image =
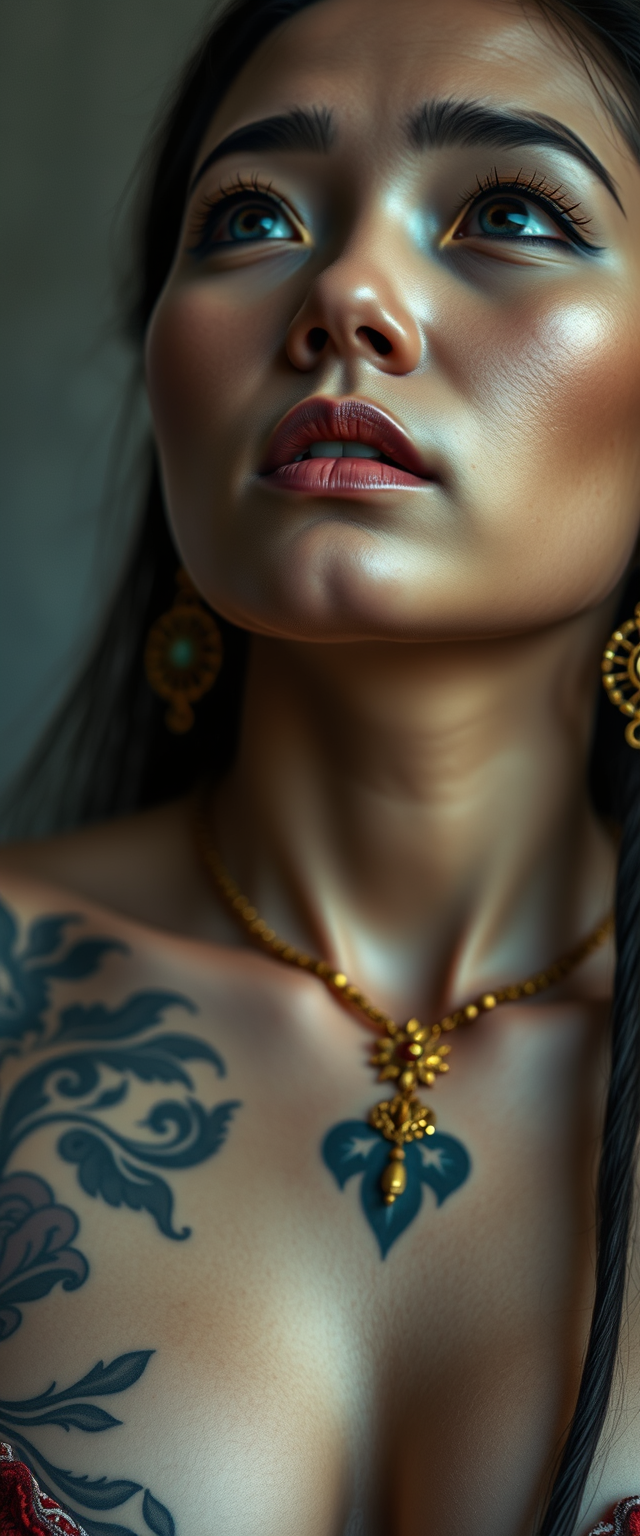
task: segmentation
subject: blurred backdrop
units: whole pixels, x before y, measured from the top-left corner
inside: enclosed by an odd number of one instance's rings
[[[189,50],[219,6],[201,0],[0,0],[0,309],[2,336],[0,375],[0,797],[15,782],[41,734],[84,663],[127,554],[137,511],[137,467],[146,427],[145,405],[136,364],[122,334],[121,286],[130,248],[130,215],[135,172],[152,124]]]

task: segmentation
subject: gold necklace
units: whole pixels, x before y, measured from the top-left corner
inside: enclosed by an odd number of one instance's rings
[[[383,1203],[391,1206],[406,1188],[405,1144],[435,1134],[436,1115],[414,1096],[418,1086],[433,1087],[438,1076],[450,1070],[445,1059],[452,1047],[440,1037],[506,1003],[532,997],[558,983],[605,943],[615,928],[612,913],[573,948],[547,968],[515,983],[484,992],[461,1008],[453,1010],[431,1026],[424,1026],[414,1017],[402,1026],[372,1004],[359,988],[350,983],[345,973],[333,969],[327,962],[312,957],[276,935],[228,873],[210,836],[205,804],[201,805],[198,816],[198,839],[205,864],[229,910],[255,943],[273,957],[316,975],[339,1001],[358,1011],[377,1028],[378,1038],[371,1050],[370,1064],[377,1069],[377,1080],[393,1082],[398,1090],[393,1097],[375,1104],[368,1116],[369,1124],[391,1144],[387,1162],[380,1180]]]

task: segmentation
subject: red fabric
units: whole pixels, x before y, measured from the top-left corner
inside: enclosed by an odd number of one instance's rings
[[[83,1530],[71,1516],[65,1513],[53,1499],[42,1493],[27,1466],[15,1458],[10,1446],[0,1441],[0,1536],[85,1536]]]
[[[87,1536],[80,1525],[51,1498],[41,1492],[29,1469],[15,1457],[9,1445],[0,1442],[0,1536]],[[609,1520],[599,1524],[591,1531],[591,1536],[640,1536],[640,1496],[626,1499],[616,1505]]]
[[[616,1505],[609,1520],[598,1524],[592,1532],[590,1536],[640,1536],[640,1497],[633,1497],[625,1500]]]

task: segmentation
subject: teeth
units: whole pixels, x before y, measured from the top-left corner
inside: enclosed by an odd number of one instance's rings
[[[318,442],[310,444],[309,449],[309,455],[313,458],[338,458],[343,456],[343,445],[341,441],[333,442]]]
[[[382,456],[380,450],[360,442],[327,441],[311,443],[305,454],[298,454],[293,462],[298,462],[307,457],[316,458],[362,458],[380,460]]]

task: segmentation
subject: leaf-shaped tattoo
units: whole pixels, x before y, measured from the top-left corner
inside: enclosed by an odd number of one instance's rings
[[[175,1536],[175,1525],[172,1517],[168,1510],[146,1490],[143,1501],[143,1515],[146,1523],[155,1536]]]
[[[20,944],[18,925],[9,908],[0,900],[0,1054],[17,1054],[28,1038],[37,1039],[46,1035],[47,1026],[45,1015],[51,1001],[51,982],[55,979],[81,979],[95,972],[105,955],[110,952],[126,953],[126,947],[118,941],[107,939],[89,939],[67,945],[67,930],[82,920],[75,914],[63,914],[40,918],[29,926],[24,944]]]
[[[0,1435],[17,1449],[45,1490],[56,1498],[62,1496],[89,1536],[134,1536],[127,1526],[91,1520],[84,1512],[104,1513],[118,1508],[143,1491],[144,1483],[122,1478],[88,1478],[52,1464],[24,1434],[25,1428],[36,1429],[41,1425],[56,1424],[67,1430],[73,1428],[85,1433],[100,1433],[121,1425],[123,1421],[86,1399],[124,1392],[137,1383],[145,1371],[153,1351],[147,1350],[127,1353],[105,1365],[100,1360],[84,1377],[58,1392],[55,1383],[37,1397],[20,1401],[0,1401]],[[143,1519],[155,1536],[175,1536],[175,1523],[169,1510],[145,1488],[142,1503]]]
[[[68,1163],[75,1165],[81,1190],[113,1207],[147,1212],[163,1236],[178,1242],[190,1237],[190,1229],[173,1221],[174,1195],[167,1176],[170,1171],[194,1167],[220,1151],[239,1102],[236,1098],[208,1107],[198,1100],[191,1068],[196,1063],[209,1068],[217,1078],[225,1077],[225,1062],[208,1040],[162,1027],[169,1008],[195,1014],[195,1003],[178,993],[164,990],[137,991],[113,1009],[100,1002],[67,1004],[57,1015],[53,1006],[53,983],[79,981],[97,971],[110,951],[128,953],[121,943],[104,938],[69,938],[69,930],[82,920],[73,914],[41,917],[31,924],[22,944],[14,914],[0,901],[0,1047],[17,1054],[26,1041],[47,1048],[46,1059],[20,1077],[0,1106],[0,1342],[14,1333],[23,1318],[19,1304],[40,1299],[58,1282],[67,1290],[79,1287],[88,1275],[88,1262],[73,1244],[80,1226],[75,1212],[57,1204],[50,1186],[30,1175],[6,1171],[27,1139],[43,1127],[61,1127],[56,1151]],[[174,1087],[177,1096],[158,1100],[136,1128],[141,1134],[125,1134],[108,1122],[108,1112],[126,1105],[134,1081]]]
[[[437,1132],[424,1141],[407,1143],[405,1147],[406,1189],[391,1205],[384,1203],[380,1183],[381,1175],[388,1161],[389,1143],[367,1122],[353,1120],[340,1123],[327,1134],[321,1150],[324,1160],[342,1190],[351,1177],[362,1173],[360,1195],[363,1211],[377,1239],[382,1258],[417,1215],[422,1203],[422,1187],[425,1183],[433,1190],[438,1206],[460,1187],[470,1174],[471,1162],[465,1147],[455,1138]]]

